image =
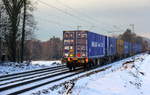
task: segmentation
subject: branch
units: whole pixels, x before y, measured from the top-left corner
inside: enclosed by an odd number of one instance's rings
[[[12,17],[12,12],[11,14],[12,8],[12,7],[9,2],[8,0],[3,0],[3,2],[5,6],[7,12],[10,17]]]
[[[17,5],[17,10],[21,10],[22,6],[23,8],[24,0],[20,0]]]

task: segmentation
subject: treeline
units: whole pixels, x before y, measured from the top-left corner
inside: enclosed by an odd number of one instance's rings
[[[143,51],[145,51],[149,49],[149,42],[145,40],[146,39],[142,37],[137,35],[138,34],[134,33],[129,29],[127,29],[124,33],[118,36],[118,38],[128,42],[137,43],[138,43],[142,44],[143,48]]]
[[[38,40],[30,40],[26,41],[25,46],[25,59],[28,60],[57,60],[62,58],[62,49],[63,43],[61,39],[56,37],[52,37],[54,38],[50,38],[50,40],[43,42],[42,42]]]
[[[43,42],[34,39],[34,32],[36,29],[36,22],[33,15],[34,7],[30,1],[32,0],[0,0],[0,61],[4,61],[21,62],[25,60],[47,60],[60,59],[62,56],[62,40],[59,39],[61,38],[56,38],[54,37],[47,41]]]
[[[34,31],[36,26],[36,22],[35,21],[32,13],[34,9],[33,5],[31,4],[30,0],[0,0],[0,58],[3,62],[3,60],[8,60],[14,62],[19,61],[17,62],[22,62],[24,57],[23,58],[24,52],[24,46],[25,40],[28,40],[32,38],[33,34]]]
[[[33,40],[34,32],[36,29],[36,22],[33,15],[34,7],[30,1],[32,0],[0,0],[0,61],[6,60],[14,62],[21,62],[24,60],[53,60],[62,58],[62,53],[63,43],[61,39],[59,38],[54,37],[47,41],[43,42],[42,42],[38,40]],[[135,42],[142,43],[145,49],[146,50],[148,46],[148,42],[143,39],[143,38],[138,36],[134,33],[132,33],[130,29],[127,29],[125,33],[119,36],[119,38],[130,42]]]

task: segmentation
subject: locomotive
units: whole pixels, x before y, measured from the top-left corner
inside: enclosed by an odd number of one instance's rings
[[[66,63],[68,68],[71,70],[75,69],[77,67],[82,66],[85,68],[89,68],[93,66],[99,65],[103,65],[107,63],[109,63],[118,59],[124,58],[142,52],[142,45],[138,43],[133,43],[124,41],[116,38],[110,37],[92,32],[85,30],[76,30],[74,31],[63,31],[63,63]]]

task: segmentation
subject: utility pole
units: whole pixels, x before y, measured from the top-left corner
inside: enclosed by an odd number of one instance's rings
[[[83,26],[78,25],[77,27],[77,31],[78,30]]]
[[[21,46],[21,62],[25,61],[24,60],[24,46],[25,34],[26,20],[26,4],[27,0],[24,0],[24,11],[23,22],[22,33]]]
[[[135,25],[134,24],[130,24],[130,26],[132,27],[132,31],[134,34],[135,30]]]

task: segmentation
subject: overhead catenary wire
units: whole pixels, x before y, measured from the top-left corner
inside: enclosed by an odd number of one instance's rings
[[[81,16],[79,16],[64,10],[53,5],[49,3],[47,3],[41,0],[38,0],[36,1],[50,8],[56,9],[56,10],[61,12],[66,15],[70,16],[76,19],[81,22],[83,22],[87,24],[91,24],[90,25],[91,28],[96,27],[97,27],[97,24],[99,27],[100,22],[99,22],[95,19],[87,15],[82,13],[82,14],[79,13],[81,12],[77,12],[79,11],[75,9],[65,4],[64,4],[58,0],[55,1],[60,2],[60,4],[61,4],[67,8],[72,10],[72,11],[77,13],[84,16],[84,18],[81,18]],[[107,26],[107,29],[105,29],[101,27],[102,28],[98,27],[99,28],[107,32],[109,31],[110,32],[108,28]],[[102,25],[106,25],[107,24],[101,23]],[[60,25],[63,26],[63,24]],[[114,25],[109,25],[112,26]],[[86,26],[81,26],[84,27]],[[115,29],[110,29],[113,30]],[[78,27],[77,25],[76,27]],[[114,28],[113,26],[112,28]],[[86,18],[88,19],[85,19]]]
[[[68,5],[63,3],[59,0],[56,0],[58,3],[62,5],[68,9],[72,10],[73,12],[77,12],[76,13],[81,15],[85,17],[83,18],[89,18],[87,19],[95,22],[96,20],[88,15],[82,12],[82,13],[79,11],[73,8]]]
[[[43,20],[52,24],[56,24],[57,26],[57,24],[65,27],[69,27],[72,28],[72,26],[67,25],[69,26],[65,25],[65,23],[63,22],[62,24],[59,19],[59,22],[58,19],[52,20],[54,19],[50,16],[55,16],[53,17],[61,19],[60,18],[60,16],[52,14],[53,15],[51,15],[48,13],[43,15],[45,16],[49,16],[47,17],[52,19],[46,19],[42,17],[36,16],[37,17],[42,20],[39,21]],[[43,11],[38,11],[41,13]],[[68,22],[68,20],[67,20],[64,22]]]
[[[49,23],[54,24],[58,26],[70,27],[71,29],[71,26],[65,25],[59,22],[48,19],[42,18],[37,18],[41,20],[40,21],[48,22]]]
[[[84,19],[87,18],[86,20],[90,21],[91,22],[95,22],[93,23],[98,22],[96,20],[82,12],[82,13],[75,9],[66,4],[62,3],[60,0],[56,0],[54,1],[58,1],[56,2],[62,5],[66,8],[73,11],[74,12],[78,14],[84,16]],[[96,27],[96,25],[87,26],[78,25],[74,27],[77,27],[77,30],[79,30],[79,28],[84,27],[89,27],[89,31],[90,30],[94,27]],[[80,16],[80,17],[81,17],[82,16]],[[73,26],[72,25],[72,27],[73,27]]]
[[[63,24],[57,21],[51,20],[52,19],[47,19],[39,17],[36,17],[41,20],[39,21],[43,21],[48,23],[53,24],[60,27],[63,26],[64,27],[68,27],[73,28],[71,26],[65,25],[63,22]],[[34,0],[33,3],[34,4],[35,4],[40,0]],[[49,16],[48,14],[47,16]]]
[[[94,22],[94,23],[95,24],[96,24],[98,25],[94,25],[93,24],[93,23],[92,24],[92,25],[89,26],[81,26],[83,27],[91,27],[88,29],[93,29],[91,28],[99,26],[99,24],[103,25],[104,27],[104,25],[109,26],[107,25],[112,26],[111,30],[108,30],[108,26],[107,29],[101,28],[103,30],[109,33],[112,32],[116,32],[125,31],[119,27],[117,26],[119,25],[111,25],[107,23],[101,22],[102,21],[97,22],[99,21],[93,17],[90,16],[84,13],[77,10],[66,4],[65,4],[59,0],[54,0],[58,2],[57,3],[61,4],[62,5],[66,8],[73,11],[73,12],[78,14],[84,16],[84,18],[83,20],[81,17],[82,16],[78,16],[71,13],[65,11],[62,9],[56,7],[50,4],[47,4],[47,3],[40,0],[34,0],[34,3],[40,1],[40,3],[41,3],[48,6],[49,7],[57,9],[57,10],[62,12],[66,14],[67,13],[67,15],[77,17],[80,19],[81,22],[81,19],[82,19],[82,22],[84,20],[84,22],[87,21],[85,22],[90,21],[88,22]],[[82,25],[79,25],[75,27],[77,27]],[[62,23],[61,26],[64,26]],[[74,26],[70,26],[68,27],[72,27]],[[113,30],[116,29],[118,30]],[[52,23],[51,21],[50,23]],[[85,19],[86,18],[88,19]]]
[[[59,0],[56,0],[58,3],[62,5],[66,8],[73,11],[74,12],[75,12],[80,15],[85,16],[83,17],[88,19],[86,20],[91,20],[89,21],[99,24],[97,25],[101,24],[104,25],[104,24],[104,23],[101,22],[96,19],[95,18],[88,15],[83,12],[81,12],[77,10],[66,4],[65,4]],[[105,26],[106,24],[105,22],[105,24]],[[107,23],[107,25],[108,25],[108,24]]]
[[[80,17],[69,12],[65,11],[62,9],[56,7],[51,4],[44,2],[40,0],[37,1],[47,6],[48,7],[53,8],[63,13],[76,19],[79,21],[83,22],[87,24],[93,25],[94,23],[86,20],[82,18],[80,18]]]
[[[73,14],[63,10],[63,9],[58,8],[48,3],[44,2],[40,0],[36,0],[39,2],[47,6],[48,7],[53,8],[65,14],[75,18],[76,19],[81,22],[83,22],[87,24],[90,24],[90,27],[94,28],[93,27],[93,26],[96,27],[93,22],[91,22],[79,17],[79,16]],[[83,27],[84,27],[84,26],[83,25]]]
[[[77,26],[73,26],[65,25],[63,22],[63,24],[60,22],[55,20],[55,21],[51,19],[41,18],[43,17],[36,16],[36,20],[37,19],[41,21],[49,23],[60,27],[60,26],[72,28],[71,29],[74,27],[79,27]],[[94,26],[84,26],[85,27],[96,27]],[[47,16],[49,16],[48,14]],[[83,26],[82,26],[82,27],[83,27]]]

